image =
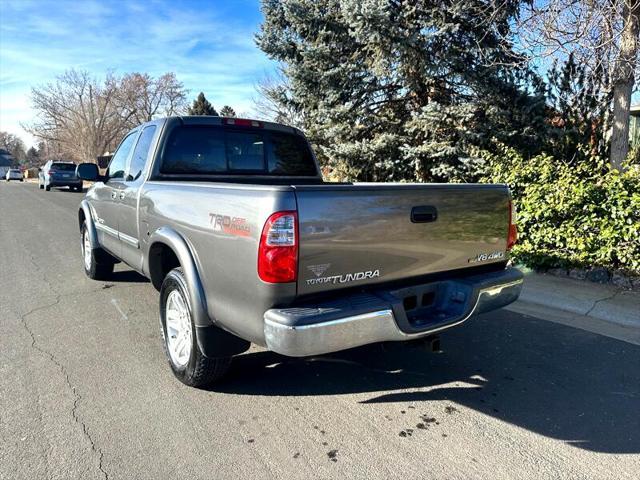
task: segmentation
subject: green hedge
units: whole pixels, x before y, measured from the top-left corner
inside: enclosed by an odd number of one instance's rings
[[[536,269],[604,267],[611,270],[620,270],[640,276],[640,165],[633,164],[623,173],[610,169],[607,162],[600,158],[583,155],[581,161],[562,161],[547,155],[541,155],[525,159],[512,149],[504,148],[499,154],[480,153],[488,162],[486,181],[508,184],[512,190],[517,211],[519,239],[513,253],[515,260]]]

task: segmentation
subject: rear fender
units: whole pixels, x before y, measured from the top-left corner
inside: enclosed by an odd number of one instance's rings
[[[189,245],[181,235],[170,227],[161,227],[152,234],[149,240],[149,245],[152,246],[157,243],[161,243],[170,248],[177,257],[186,279],[188,292],[193,308],[193,317],[197,332],[196,338],[201,351],[205,356],[213,358],[238,354],[248,350],[250,343],[224,330],[211,319],[208,314],[204,289]],[[150,255],[146,254],[144,261],[144,271],[150,274]]]

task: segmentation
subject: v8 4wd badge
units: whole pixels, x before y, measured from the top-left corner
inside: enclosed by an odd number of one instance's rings
[[[505,255],[503,251],[497,251],[490,253],[481,253],[474,257],[468,259],[468,263],[476,263],[488,261],[493,260],[503,259]]]

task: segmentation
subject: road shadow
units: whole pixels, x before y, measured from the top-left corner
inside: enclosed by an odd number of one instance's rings
[[[237,358],[227,381],[214,387],[214,391],[248,395],[279,396],[326,396],[353,393],[371,393],[361,404],[397,403],[401,409],[413,405],[415,412],[437,416],[436,405],[441,416],[447,416],[441,404],[429,403],[434,400],[448,401],[452,407],[464,406],[542,435],[558,439],[587,450],[610,453],[640,453],[640,346],[503,310],[477,319],[442,335],[443,353],[435,354],[411,347],[384,349],[378,344],[329,355],[305,359],[294,359],[263,351],[248,353]],[[464,415],[464,409],[460,409],[455,415]]]
[[[149,280],[135,271],[133,270],[121,270],[119,271],[114,271],[112,275],[109,278],[109,282],[118,282],[139,283],[148,283]]]

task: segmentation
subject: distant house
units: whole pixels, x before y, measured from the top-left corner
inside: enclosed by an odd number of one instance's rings
[[[6,150],[0,148],[0,178],[4,178],[7,172],[15,163],[13,158],[11,154]]]
[[[640,104],[631,105],[630,112],[629,137],[629,140],[632,147],[638,145],[640,142]]]

